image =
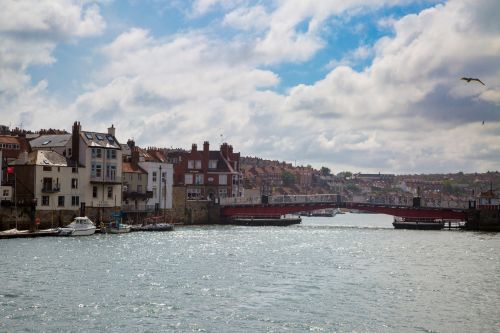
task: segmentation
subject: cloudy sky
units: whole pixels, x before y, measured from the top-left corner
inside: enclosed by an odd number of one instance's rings
[[[132,138],[141,146],[177,147],[190,148],[191,144],[209,140],[213,147],[226,140],[244,155],[289,161],[298,165],[329,166],[335,173],[344,170],[370,172],[417,173],[500,170],[500,3],[496,0],[456,0],[446,1],[414,0],[119,0],[89,1],[83,0],[1,0],[0,5],[0,123],[32,130],[51,127],[69,130],[74,120],[79,120],[84,130],[103,131],[112,124],[117,128],[117,138],[122,141]],[[464,76],[478,77],[487,85],[459,80]]]

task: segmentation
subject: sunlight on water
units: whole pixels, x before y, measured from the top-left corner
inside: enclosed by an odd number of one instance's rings
[[[211,332],[236,331],[301,332],[305,331],[344,332],[491,332],[500,330],[497,307],[500,302],[500,289],[497,279],[500,273],[500,235],[457,231],[427,231],[393,230],[390,216],[367,214],[345,214],[330,218],[306,217],[300,225],[285,227],[198,226],[177,228],[174,232],[115,235],[97,235],[90,237],[64,238],[14,239],[0,241],[0,273],[3,283],[0,293],[0,331],[106,331],[110,332],[203,331]]]

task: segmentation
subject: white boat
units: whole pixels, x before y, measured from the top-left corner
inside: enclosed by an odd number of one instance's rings
[[[94,234],[96,230],[96,226],[89,218],[85,216],[86,217],[77,217],[68,225],[64,228],[59,228],[59,234],[67,236],[85,236]]]

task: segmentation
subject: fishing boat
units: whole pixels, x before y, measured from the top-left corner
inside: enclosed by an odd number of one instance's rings
[[[63,228],[58,228],[59,235],[64,236],[82,236],[93,235],[96,231],[96,226],[88,217],[84,216],[85,217],[75,217],[73,221],[70,224]]]
[[[122,221],[123,214],[120,210],[120,212],[113,214],[114,221],[110,223],[106,229],[107,234],[108,233],[115,234],[127,233],[131,231],[131,226],[127,224],[123,224]]]
[[[393,225],[395,229],[407,229],[430,230],[439,230],[444,228],[444,221],[440,219],[428,218],[417,218],[399,217],[395,217],[394,220]]]

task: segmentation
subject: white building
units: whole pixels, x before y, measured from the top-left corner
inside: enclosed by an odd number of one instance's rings
[[[153,192],[153,197],[147,201],[150,206],[151,204],[160,209],[172,209],[173,181],[173,166],[171,163],[167,163],[167,159],[161,150],[152,149],[144,150],[140,148],[138,158],[139,160],[138,165],[147,172],[148,176],[147,186],[147,190]]]
[[[100,220],[109,220],[111,214],[120,208],[122,201],[122,152],[121,147],[115,136],[115,129],[113,125],[108,129],[108,133],[103,133],[87,131],[82,131],[79,121],[73,125],[72,142],[72,154],[73,158],[85,171],[82,179],[84,194],[83,200],[88,215],[96,216]]]

